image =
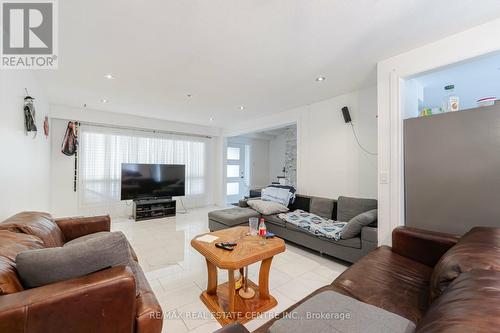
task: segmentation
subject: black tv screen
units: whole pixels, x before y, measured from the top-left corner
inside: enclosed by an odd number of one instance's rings
[[[185,196],[185,165],[163,164],[135,164],[123,163],[121,175],[121,200],[130,200],[152,198],[159,198],[181,196]]]

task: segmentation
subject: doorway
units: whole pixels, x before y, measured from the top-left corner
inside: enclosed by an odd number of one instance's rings
[[[227,147],[226,158],[226,201],[229,203],[236,203],[243,197],[248,194],[248,189],[246,175],[248,155],[246,151],[248,150],[245,144],[233,143],[228,143]]]
[[[297,124],[290,124],[280,127],[270,128],[227,138],[225,169],[226,177],[225,187],[227,204],[237,204],[240,199],[251,194],[256,197],[262,189],[272,184],[296,186],[297,164]]]

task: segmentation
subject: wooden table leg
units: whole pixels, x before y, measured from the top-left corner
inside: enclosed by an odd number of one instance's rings
[[[229,307],[228,311],[231,317],[233,315],[235,308],[235,287],[234,270],[229,269],[228,272],[228,293],[229,291],[228,299],[228,303]]]
[[[259,290],[260,298],[263,299],[268,299],[270,298],[269,289],[269,278],[270,268],[273,257],[272,257],[265,259],[261,262],[259,274]]]
[[[207,289],[207,293],[211,295],[215,295],[217,291],[218,276],[217,275],[217,268],[214,264],[207,260],[206,261],[208,274]]]

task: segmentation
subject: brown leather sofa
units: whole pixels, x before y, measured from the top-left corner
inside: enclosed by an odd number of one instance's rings
[[[421,333],[488,333],[500,330],[500,228],[476,227],[460,238],[447,234],[427,231],[411,228],[401,227],[393,230],[393,247],[382,246],[373,251],[346,270],[331,284],[319,289],[259,328],[254,333],[266,333],[274,322],[293,312],[296,307],[326,290],[332,290],[399,315],[410,320],[416,324],[416,332]],[[234,324],[220,329],[217,333],[237,333],[248,332],[242,325]]]
[[[26,250],[60,246],[73,239],[96,232],[110,231],[110,216],[53,219],[48,213],[24,212],[10,218],[0,224],[0,332],[17,333],[45,333],[49,332],[86,333],[134,332],[141,333],[160,333],[162,329],[162,310],[140,267],[133,274],[129,267],[120,266],[107,269],[77,278],[30,289],[24,289],[16,272],[15,258],[18,253]],[[139,290],[136,294],[136,278]],[[138,260],[131,250],[133,259]]]

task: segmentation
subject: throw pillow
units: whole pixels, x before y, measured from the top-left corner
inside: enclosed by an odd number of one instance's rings
[[[272,184],[267,186],[267,187],[271,187],[283,189],[287,189],[290,193],[291,195],[290,200],[288,205],[292,205],[295,201],[296,197],[296,190],[294,186],[290,185],[285,185]]]
[[[360,214],[352,218],[344,228],[340,235],[342,239],[347,239],[355,237],[360,234],[363,226],[366,226],[376,221],[377,219],[377,209],[373,209],[366,212]]]
[[[377,209],[377,200],[373,199],[367,199],[339,196],[337,202],[337,220],[340,221],[346,222],[350,220],[354,217],[362,213],[373,209]]]
[[[290,192],[290,190],[286,188],[281,188],[273,187],[269,186],[269,187],[264,188],[261,193],[261,196],[262,200],[269,201],[277,202],[287,207],[290,203],[290,201],[294,195],[294,193]]]
[[[25,251],[18,254],[16,258],[16,267],[22,283],[25,288],[32,288],[64,280],[80,277],[100,270],[119,265],[127,265],[131,257],[128,242],[125,237],[121,232],[109,232],[98,237],[92,238],[62,247],[47,248],[34,250]]]
[[[83,236],[76,238],[70,241],[65,243],[63,246],[69,246],[67,245],[77,244],[92,239],[99,238],[110,233],[109,231],[101,231],[103,232],[99,232],[93,233]],[[128,243],[132,261],[137,261],[137,255],[136,255],[134,250],[130,244],[131,243]],[[111,232],[114,233],[118,233],[122,234],[122,232]]]
[[[260,213],[264,215],[271,215],[285,212],[289,211],[287,207],[279,203],[271,201],[257,200],[248,200],[247,202],[250,207]]]

